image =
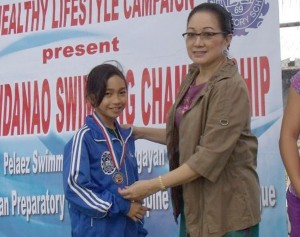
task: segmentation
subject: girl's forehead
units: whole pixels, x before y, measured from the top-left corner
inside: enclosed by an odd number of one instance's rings
[[[115,88],[126,87],[126,83],[124,79],[117,75],[113,75],[115,76],[110,77],[107,82],[107,89],[111,88]]]

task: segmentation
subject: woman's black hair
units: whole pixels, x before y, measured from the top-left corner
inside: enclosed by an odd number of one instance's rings
[[[102,101],[104,97],[106,92],[107,82],[112,76],[118,76],[124,80],[126,88],[127,88],[126,78],[125,77],[122,71],[122,68],[119,62],[114,60],[110,60],[112,61],[107,61],[95,67],[91,70],[87,76],[86,87],[86,96],[94,108],[99,106]]]
[[[225,8],[218,4],[214,3],[202,3],[193,8],[189,15],[187,20],[187,24],[188,24],[191,18],[195,13],[202,12],[210,12],[214,14],[217,18],[222,32],[225,32],[225,34],[233,34],[234,29],[233,24],[232,16],[230,12],[228,12]]]

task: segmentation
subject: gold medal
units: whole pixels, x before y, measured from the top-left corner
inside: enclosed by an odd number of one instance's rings
[[[114,182],[117,184],[119,184],[123,183],[124,179],[123,174],[120,172],[116,172],[112,175],[114,176],[112,177]]]

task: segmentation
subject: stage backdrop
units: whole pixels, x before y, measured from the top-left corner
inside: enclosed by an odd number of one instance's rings
[[[107,60],[115,59],[122,63],[129,85],[129,104],[120,120],[121,123],[133,123],[141,126],[164,127],[167,113],[176,96],[177,91],[190,63],[186,53],[185,42],[181,35],[185,31],[187,15],[194,6],[205,1],[197,0],[18,0],[1,0],[0,7],[0,184],[0,237],[24,236],[28,237],[49,236],[63,237],[70,236],[70,222],[67,211],[67,202],[64,197],[62,179],[63,148],[65,144],[84,122],[85,117],[90,111],[84,100],[84,89],[85,77],[91,68]],[[286,237],[285,184],[284,170],[279,156],[278,141],[282,112],[281,72],[280,57],[278,2],[269,0],[210,0],[226,7],[233,15],[236,32],[230,47],[230,56],[236,59],[240,71],[248,86],[251,98],[252,114],[252,127],[259,140],[258,171],[260,176],[262,221],[260,227],[261,237]],[[178,235],[178,228],[173,219],[169,191],[164,191],[147,198],[144,203],[152,209],[148,214],[145,221],[150,237],[173,237]],[[165,146],[138,140],[136,153],[141,180],[168,172],[168,163]]]

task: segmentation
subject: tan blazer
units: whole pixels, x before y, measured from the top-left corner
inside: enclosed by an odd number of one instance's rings
[[[230,231],[243,229],[257,224],[260,220],[260,190],[258,176],[256,172],[257,158],[257,139],[250,131],[251,113],[247,87],[234,62],[228,59],[206,85],[192,104],[190,110],[183,115],[178,130],[174,124],[176,108],[184,96],[193,80],[199,72],[193,64],[181,87],[178,97],[170,111],[167,123],[167,146],[170,162],[176,158],[176,153],[179,149],[179,164],[185,163],[202,176],[194,181],[183,185],[184,212],[186,217],[188,231],[191,237],[220,237]]]

